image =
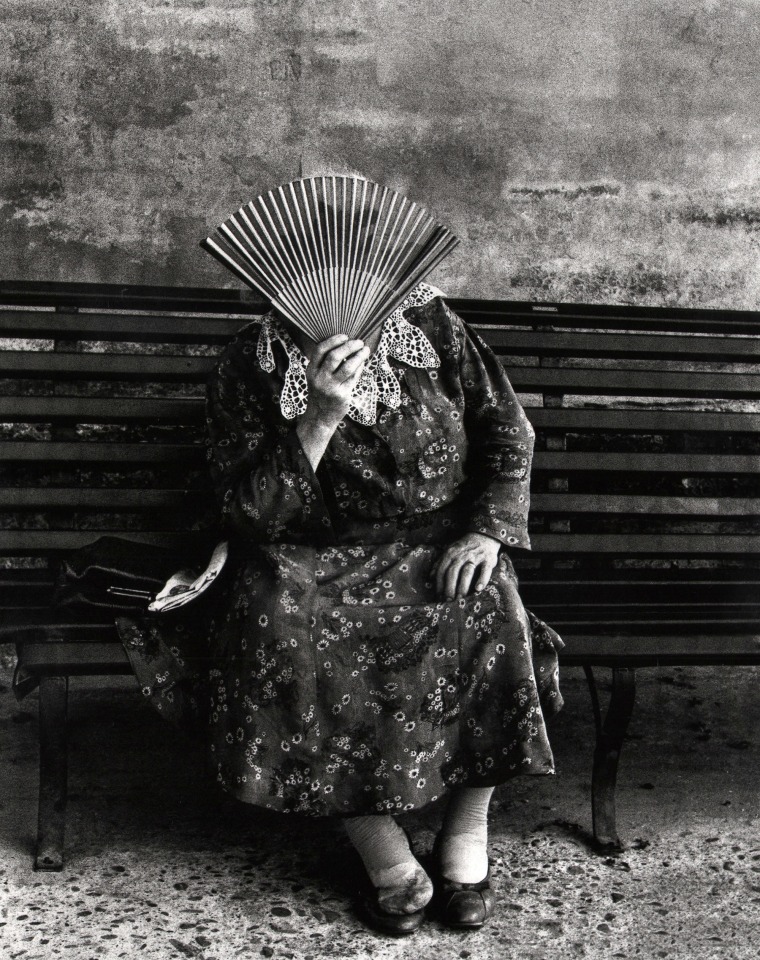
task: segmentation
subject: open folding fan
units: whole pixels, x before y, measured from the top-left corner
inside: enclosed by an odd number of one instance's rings
[[[397,308],[416,285],[458,244],[459,240],[424,209],[389,188],[352,176],[321,176],[295,180],[259,196],[228,218],[202,245],[247,284],[261,292],[288,319],[317,342],[338,333],[363,339]]]

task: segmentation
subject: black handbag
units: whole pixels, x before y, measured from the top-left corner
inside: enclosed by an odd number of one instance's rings
[[[128,540],[124,538],[105,536],[73,552],[59,561],[53,593],[53,606],[79,612],[111,612],[115,614],[146,610],[149,604],[164,586],[169,577],[180,568],[189,566],[187,557],[170,548]]]

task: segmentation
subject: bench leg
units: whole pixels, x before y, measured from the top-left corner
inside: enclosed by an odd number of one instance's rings
[[[600,848],[619,851],[623,848],[616,828],[615,793],[618,765],[624,739],[635,701],[635,670],[631,668],[612,668],[612,689],[606,717],[602,720],[597,690],[592,670],[586,665],[585,670],[593,705],[597,737],[593,764],[592,787],[592,817],[594,838]]]
[[[66,731],[68,678],[59,676],[43,676],[40,681],[39,700],[40,734],[40,772],[38,830],[35,869],[53,871],[62,869],[67,793],[67,742]]]

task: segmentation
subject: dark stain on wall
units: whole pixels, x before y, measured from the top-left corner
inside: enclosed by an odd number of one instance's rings
[[[755,230],[760,228],[760,207],[742,203],[732,206],[725,206],[717,203],[711,208],[691,202],[681,213],[681,220],[687,224],[700,224],[707,227],[718,228],[729,228],[737,226],[749,230]]]
[[[38,141],[18,138],[4,145],[4,156],[7,163],[12,167],[23,167],[28,168],[35,165],[43,165],[47,160],[48,152],[44,144]]]
[[[678,278],[668,275],[661,270],[652,269],[641,263],[625,270],[617,269],[612,265],[591,269],[578,269],[569,276],[565,274],[564,281],[575,295],[573,299],[577,302],[598,303],[606,297],[618,302],[635,302],[653,294],[670,303],[677,302]],[[558,282],[560,269],[553,270],[548,267],[537,265],[514,272],[510,281],[512,288],[523,288],[528,287],[537,291],[544,291],[547,295],[538,299],[552,299],[551,292]]]
[[[603,184],[592,184],[592,185],[569,188],[563,186],[557,187],[514,187],[509,189],[512,194],[521,194],[536,197],[558,196],[568,200],[576,199],[580,197],[607,196],[615,196],[619,194],[621,189],[619,185]]]
[[[83,120],[96,124],[113,135],[126,125],[135,125],[147,129],[168,127],[191,115],[191,102],[213,90],[220,75],[215,57],[200,57],[184,52],[156,53],[124,47],[107,31],[93,36],[88,58],[81,71],[77,106]]]
[[[32,133],[49,125],[54,118],[54,105],[48,98],[36,96],[32,82],[25,84],[17,84],[14,89],[15,101],[11,114],[18,129],[23,133]]]

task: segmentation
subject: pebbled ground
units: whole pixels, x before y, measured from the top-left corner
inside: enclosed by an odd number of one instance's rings
[[[0,955],[8,960],[92,960],[141,957],[146,960],[256,958],[391,960],[435,956],[444,960],[607,958],[754,959],[760,930],[760,838],[758,834],[758,672],[754,668],[641,671],[638,701],[620,771],[617,815],[627,848],[615,858],[591,850],[588,795],[593,734],[587,693],[579,670],[565,671],[566,709],[552,726],[558,776],[523,780],[497,791],[491,826],[493,873],[500,904],[492,924],[476,933],[446,931],[433,917],[412,939],[392,940],[367,930],[354,911],[353,898],[360,871],[339,827],[328,821],[305,821],[255,811],[218,796],[205,774],[202,753],[150,712],[128,680],[74,684],[70,717],[71,745],[67,861],[62,874],[34,873],[31,868],[36,816],[36,697],[14,702],[7,659],[0,687]],[[435,808],[405,819],[422,854],[429,850],[441,812]]]

